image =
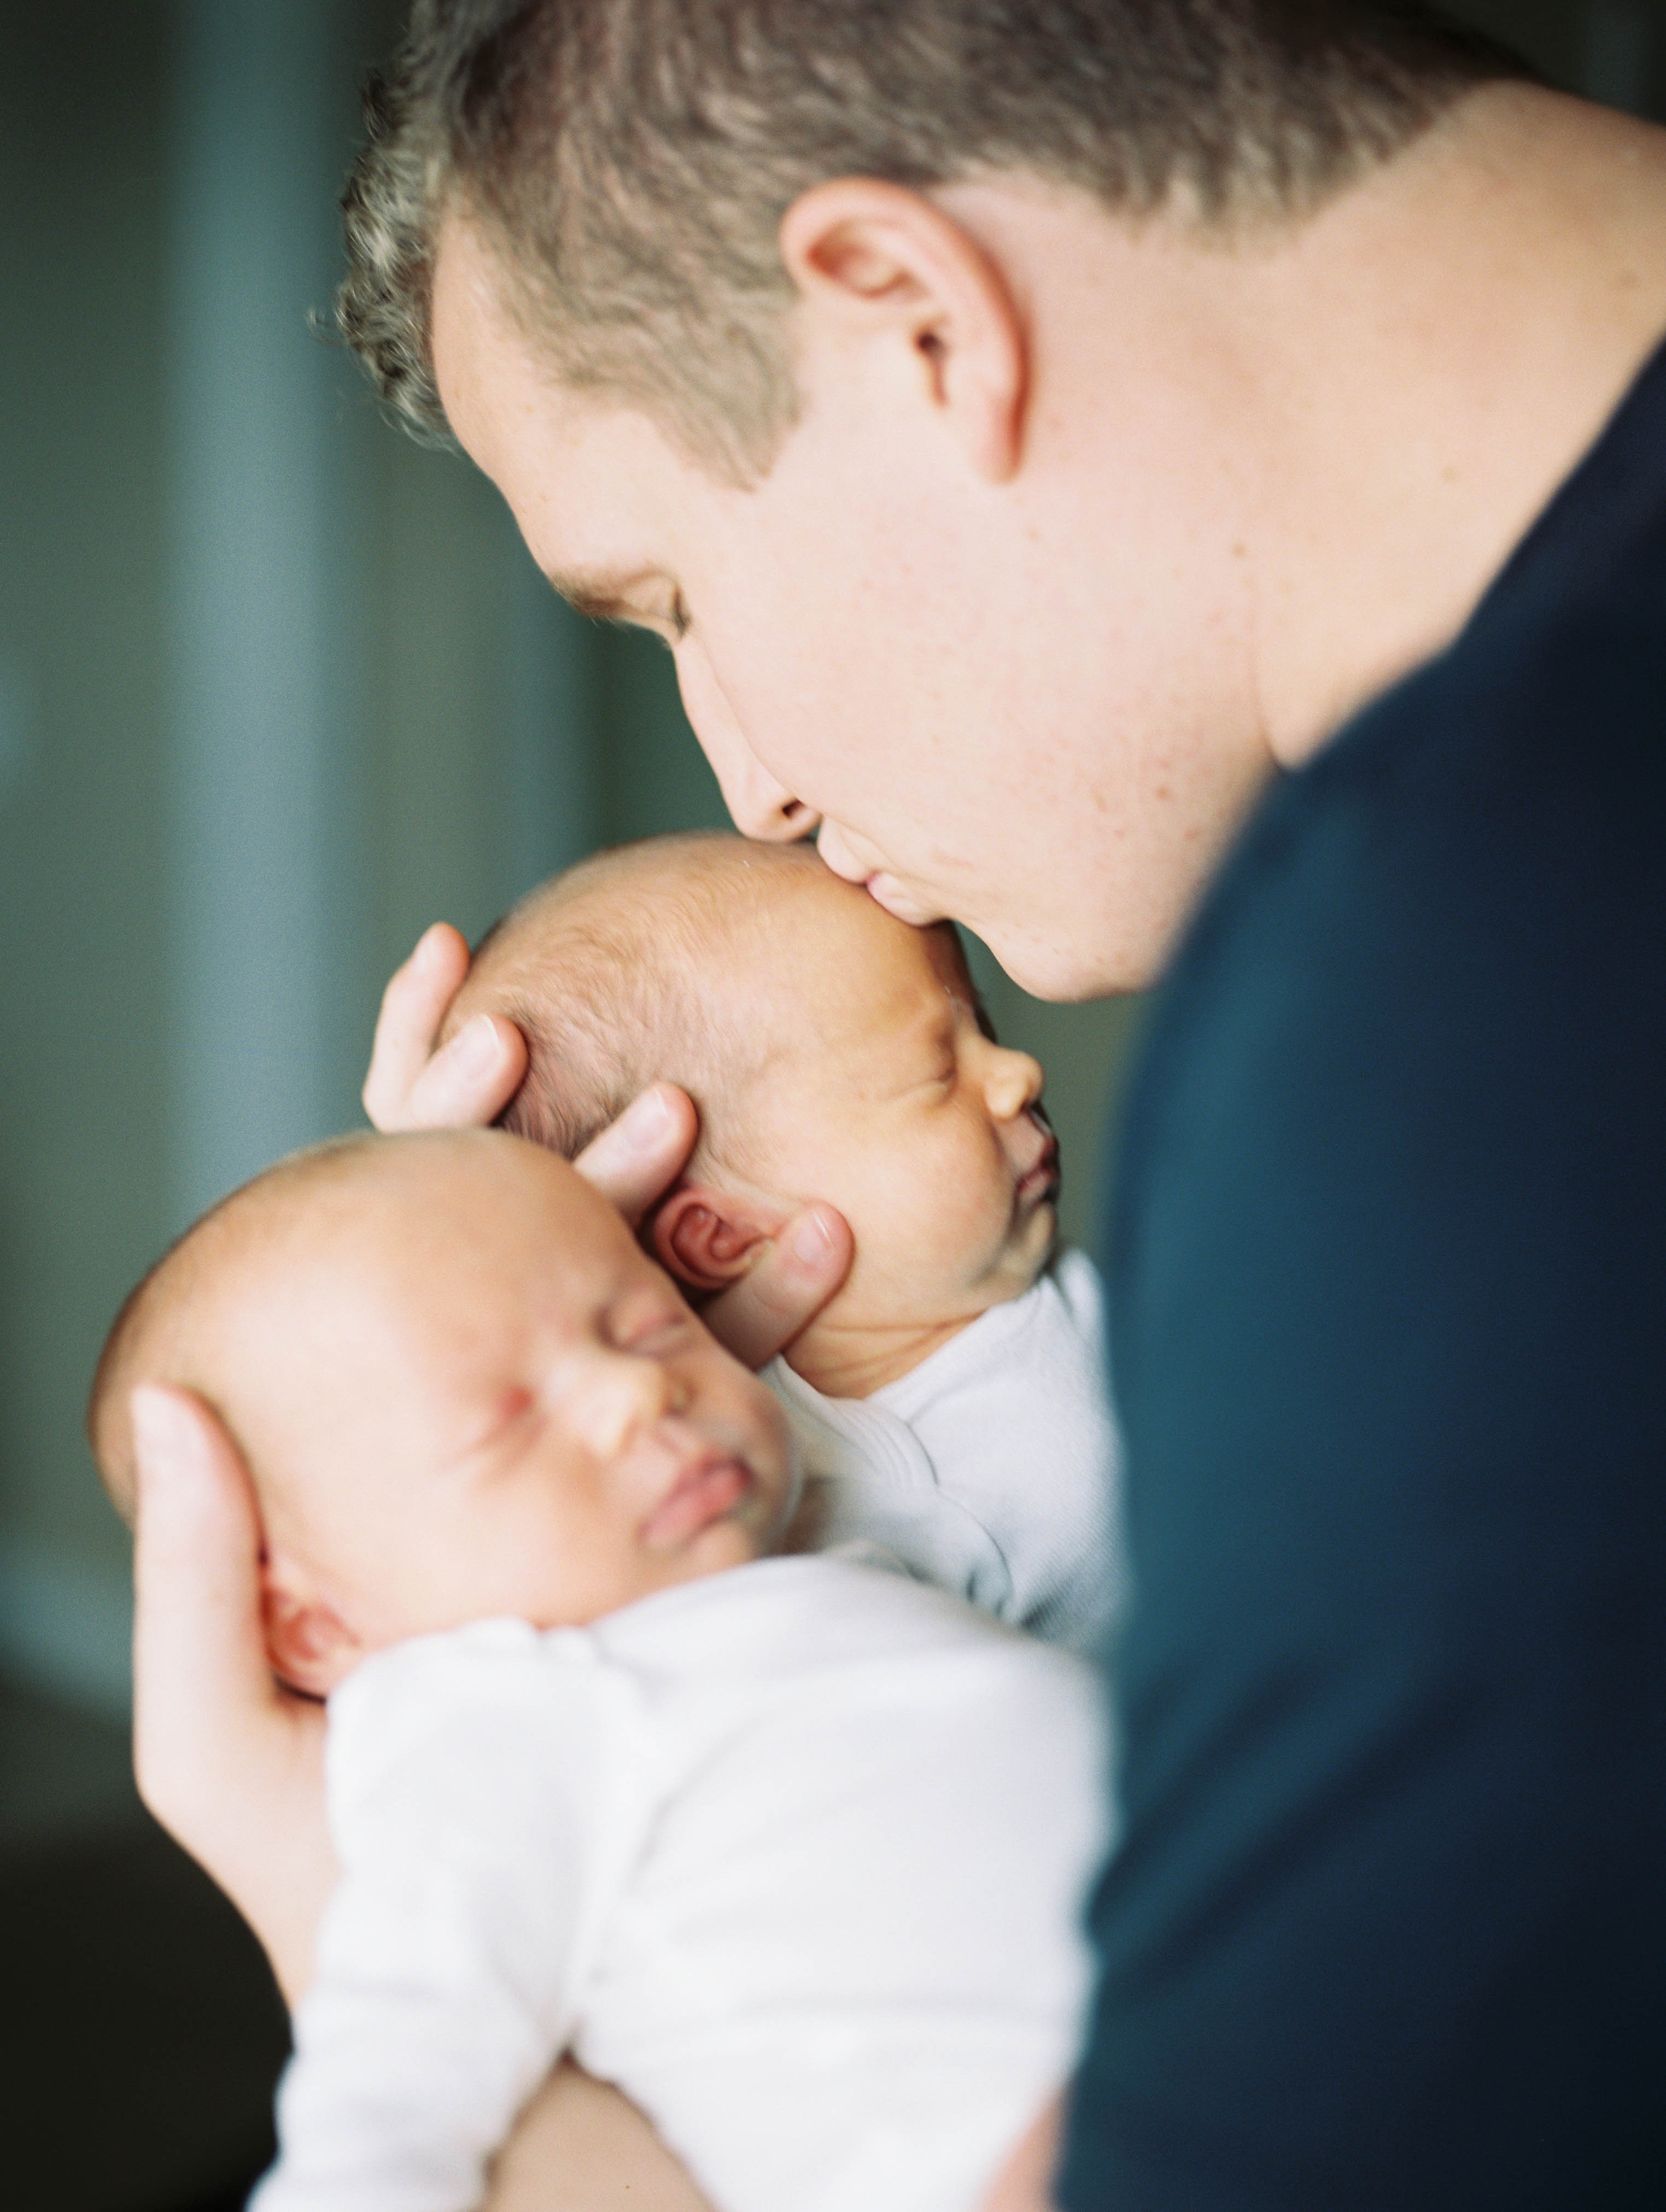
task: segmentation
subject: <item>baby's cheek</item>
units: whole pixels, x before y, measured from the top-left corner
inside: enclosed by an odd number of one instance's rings
[[[1000,1212],[992,1199],[990,1179],[979,1163],[961,1154],[941,1164],[935,1172],[899,1178],[886,1239],[891,1265],[886,1272],[899,1284],[922,1298],[952,1290],[976,1278],[987,1260],[991,1241],[1001,1233]]]

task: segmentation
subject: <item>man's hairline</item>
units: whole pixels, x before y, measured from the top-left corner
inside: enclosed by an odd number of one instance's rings
[[[1195,188],[1183,175],[1173,178],[1163,198],[1150,206],[1113,203],[1074,178],[1023,162],[970,164],[945,178],[902,186],[886,179],[818,179],[804,187],[782,212],[777,234],[802,200],[831,181],[869,181],[927,200],[943,217],[964,230],[963,218],[939,197],[968,187],[991,185],[1067,203],[1135,235],[1167,225],[1199,253],[1232,252],[1250,240],[1296,231],[1374,175],[1393,165],[1457,109],[1499,82],[1487,80],[1459,89],[1406,139],[1298,203],[1256,204],[1247,191],[1240,202],[1210,209],[1194,198]],[[540,310],[526,258],[507,225],[471,198],[467,179],[453,177],[437,207],[429,230],[429,272],[423,341],[429,380],[445,410],[434,343],[434,301],[441,249],[447,229],[466,231],[501,276],[491,305],[520,339],[541,379],[566,401],[601,411],[635,413],[711,483],[754,489],[770,475],[798,419],[796,406],[761,465],[737,472],[709,439],[703,446],[675,422],[673,410],[650,391],[625,383],[601,384],[565,379],[550,356],[540,325],[551,320]],[[621,592],[640,575],[582,567],[542,570],[551,588],[582,617],[656,629],[655,623],[624,602]],[[795,289],[783,255],[782,283]],[[793,371],[794,397],[802,398]]]

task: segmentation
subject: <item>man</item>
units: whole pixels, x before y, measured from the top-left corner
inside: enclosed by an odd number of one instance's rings
[[[1666,620],[1666,136],[1555,96],[1417,9],[1292,0],[1147,0],[1147,5],[572,0],[566,5],[424,7],[351,195],[348,328],[408,412],[445,420],[505,494],[539,563],[577,603],[659,630],[739,826],[761,837],[818,834],[824,856],[907,919],[953,914],[1032,989],[1068,997],[1134,986],[1173,961],[1134,1102],[1114,1232],[1116,1374],[1128,1450],[1139,1604],[1118,1664],[1124,1840],[1092,1906],[1104,1978],[1054,2186],[1065,2209],[1653,2204],[1666,2179],[1662,2019],[1663,1407],[1663,695]],[[233,1644],[247,1595],[232,1563],[219,1624],[181,1613],[182,1559],[234,1560],[225,1491],[204,1487],[204,1434],[183,1409],[150,1451],[141,1629],[141,1758],[152,1797],[283,1951],[274,1875],[216,1833],[210,1761],[283,1762],[250,1670],[207,1717],[188,1668]],[[384,1122],[489,1115],[516,1079],[518,1041],[487,1027],[428,1057],[463,956],[441,935],[392,984],[366,1097]],[[751,1310],[809,1302],[814,1243],[766,1262]],[[661,1097],[639,1188],[675,1171],[686,1107]],[[1004,2203],[1039,2207],[1052,2160],[1041,2130],[1007,2176]]]

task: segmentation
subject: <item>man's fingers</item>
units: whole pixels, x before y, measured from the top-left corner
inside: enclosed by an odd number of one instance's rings
[[[697,1117],[690,1099],[675,1086],[660,1083],[643,1093],[577,1157],[574,1165],[635,1226],[644,1212],[674,1182],[693,1150],[697,1134]]]
[[[814,1205],[795,1218],[773,1243],[764,1247],[749,1273],[702,1310],[702,1318],[720,1340],[745,1364],[757,1369],[791,1343],[836,1293],[847,1275],[854,1255],[854,1241],[845,1218],[829,1205]]]
[[[323,1804],[323,1706],[294,1698],[273,1681],[265,1650],[261,1597],[261,1535],[247,1476],[228,1436],[207,1407],[186,1392],[147,1385],[132,1394],[138,1494],[136,1540],[135,1764],[142,1796],[153,1813],[238,1904],[267,1948],[281,1984],[293,2000],[310,1979],[316,1924],[337,1874]]]
[[[1062,2124],[1062,2099],[1054,2098],[1013,2148],[982,2206],[982,2212],[1053,2212],[1052,2185],[1058,2164]]]
[[[204,1404],[183,1391],[146,1385],[134,1392],[132,1408],[137,1477],[135,1649],[135,1748],[142,1789],[161,1798],[158,1816],[171,1821],[178,1796],[205,1767],[204,1748],[223,1735],[233,1743],[277,1703],[261,1631],[258,1528],[246,1475],[225,1432]]]
[[[596,2081],[564,2058],[520,2115],[493,2165],[484,2212],[712,2212],[712,2208],[644,2115],[611,2084]]]
[[[408,1095],[400,1127],[407,1129],[473,1127],[489,1125],[509,1102],[525,1076],[528,1051],[523,1033],[505,1017],[484,1014],[475,1017],[426,1064]]]
[[[410,956],[387,982],[377,1022],[371,1060],[362,1094],[366,1112],[377,1128],[393,1129],[412,1126],[406,1118],[409,1100],[430,1059],[445,1012],[469,970],[470,957],[465,941],[450,924],[436,923],[423,933]]]

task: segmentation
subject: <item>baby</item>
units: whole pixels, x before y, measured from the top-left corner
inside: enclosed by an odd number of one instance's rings
[[[447,1019],[447,1036],[483,1011],[507,1015],[528,1037],[530,1068],[503,1124],[570,1158],[654,1079],[676,1081],[699,1108],[701,1143],[680,1183],[654,1215],[647,1235],[660,1261],[697,1298],[744,1273],[756,1248],[808,1200],[830,1200],[852,1224],[856,1261],[841,1292],[765,1374],[790,1416],[809,1480],[796,1542],[872,1537],[921,1574],[1018,1626],[1085,1653],[1099,1650],[1123,1591],[1115,1437],[1105,1395],[1101,1289],[1091,1261],[1073,1252],[1054,1261],[1056,1144],[1039,1110],[1041,1068],[994,1040],[952,927],[911,929],[821,866],[812,850],[715,836],[657,839],[599,856],[537,890],[487,937]]]
[[[1076,1909],[1103,1843],[1099,1696],[1087,1666],[851,1553],[778,1556],[796,1501],[791,1440],[775,1399],[713,1340],[612,1210],[562,1161],[507,1133],[476,1132],[344,1141],[281,1164],[218,1206],[167,1255],[119,1316],[95,1382],[88,1425],[112,1494],[131,1508],[131,1392],[146,1381],[190,1388],[214,1404],[246,1455],[261,1516],[265,1625],[276,1671],[330,1703],[326,1791],[344,1878],[328,1909],[280,2103],[281,2158],[252,2203],[262,2212],[460,2212],[481,2201],[488,2160],[562,2050],[639,2103],[723,2212],[973,2212],[1005,2154],[1067,2071],[1086,1990]]]

